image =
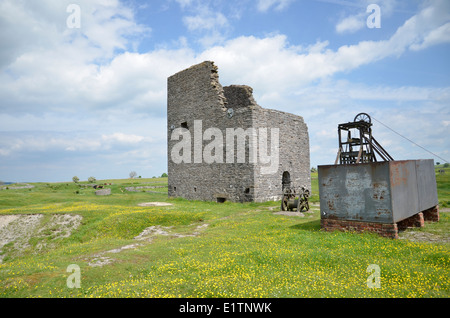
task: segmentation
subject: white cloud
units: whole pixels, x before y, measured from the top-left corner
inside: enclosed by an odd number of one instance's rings
[[[352,14],[346,14],[340,19],[335,28],[337,33],[341,34],[350,33],[354,33],[366,27],[367,27],[367,20],[373,12],[369,9],[369,12],[367,12],[369,5],[376,4],[380,9],[380,16],[381,20],[388,18],[392,15],[398,5],[396,0],[361,0],[354,2],[343,1],[321,0],[328,2],[335,3],[347,8],[351,8]]]
[[[32,153],[66,153],[66,156],[72,156],[74,151],[80,154],[109,153],[119,151],[127,151],[142,148],[142,149],[149,148],[151,144],[161,142],[161,139],[157,138],[146,137],[134,134],[127,134],[119,132],[108,134],[101,134],[93,132],[75,133],[66,133],[51,131],[29,131],[25,132],[19,132],[14,134],[8,133],[1,133],[0,150],[0,155],[7,156],[14,156]]]
[[[185,13],[182,19],[183,23],[189,32],[196,35],[196,41],[204,47],[209,47],[223,42],[231,27],[228,16],[223,12],[222,2],[218,1],[192,0],[177,0],[181,8]],[[239,17],[238,10],[230,9],[234,13],[231,15],[235,18]]]
[[[402,25],[390,39],[388,44],[392,48],[397,48],[397,52],[402,53],[406,48],[414,50],[427,47],[432,44],[440,43],[440,41],[433,40],[432,43],[430,40],[437,35],[439,35],[448,28],[447,24],[449,23],[450,17],[450,2],[443,0],[430,1],[431,4],[409,19]],[[428,43],[424,46],[424,42],[428,37]],[[446,36],[443,41],[447,41]]]
[[[416,51],[425,49],[431,46],[443,43],[449,43],[450,41],[450,23],[447,23],[431,31],[424,37],[422,43],[415,43],[410,46],[410,49]]]
[[[215,46],[203,52],[200,57],[205,60],[215,60],[225,71],[221,76],[227,81],[235,81],[257,87],[267,94],[288,91],[293,87],[309,84],[314,81],[332,76],[337,73],[350,71],[364,65],[369,64],[390,56],[398,57],[416,43],[422,43],[422,39],[435,30],[440,28],[446,21],[445,17],[440,18],[420,12],[419,14],[406,21],[394,34],[390,39],[379,41],[362,41],[353,45],[344,45],[335,50],[327,49],[328,42],[319,42],[314,45],[303,48],[290,45],[285,35],[278,35],[262,38],[258,38],[251,36],[245,36],[233,39],[220,46]],[[267,74],[271,74],[268,78]]]
[[[148,36],[150,29],[135,23],[132,10],[117,0],[104,1],[100,0],[80,0],[75,3],[80,7],[81,28],[68,28],[66,21],[71,13],[66,12],[66,8],[74,1],[68,0],[55,1],[49,0],[42,0],[38,2],[3,0],[0,4],[0,21],[2,28],[0,39],[2,43],[9,43],[0,50],[0,66],[5,66],[23,54],[32,51],[41,51],[43,47],[50,51],[55,51],[62,54],[71,56],[75,61],[86,62],[110,59],[118,49],[125,50],[131,48],[132,41],[129,40],[136,36]]]
[[[192,5],[193,1],[194,0],[175,0],[183,9],[191,5]]]
[[[366,112],[372,116],[373,130],[373,135],[396,160],[424,158],[436,158],[422,149],[415,146],[378,122],[379,121],[436,154],[443,156],[445,149],[450,148],[449,141],[442,137],[448,135],[448,126],[437,124],[450,117],[450,111],[447,106],[450,102],[450,98],[446,95],[450,88],[388,87],[375,87],[343,81],[327,80],[305,88],[298,94],[289,98],[283,106],[282,110],[298,114],[304,117],[309,129],[310,141],[311,148],[317,151],[311,152],[311,163],[332,164],[335,160],[338,146],[337,129],[337,124],[353,121],[354,116],[360,112]],[[407,96],[418,88],[420,93]]]
[[[152,112],[161,117],[165,111],[166,81],[168,76],[193,63],[193,52],[187,49],[171,50],[164,50],[154,51],[146,54],[132,53],[126,53],[118,55],[107,64],[101,66],[79,63],[70,60],[70,56],[66,59],[56,57],[57,52],[31,52],[24,55],[9,67],[9,73],[0,74],[0,95],[3,101],[3,107],[8,107],[10,112],[15,113],[25,112],[32,113],[44,113],[48,111],[68,112],[72,110],[81,111],[108,111],[113,108],[124,107],[131,111],[136,110]]]
[[[97,132],[80,133],[39,132],[28,131],[16,133],[0,133],[0,155],[2,163],[0,167],[0,174],[3,180],[7,180],[27,182],[50,181],[61,181],[70,180],[73,175],[77,175],[82,179],[86,179],[90,176],[94,176],[98,179],[105,179],[126,177],[130,171],[134,170],[144,177],[150,177],[155,174],[159,175],[166,170],[165,149],[166,139],[158,140],[142,136],[122,133],[115,133],[102,136]]]
[[[214,60],[219,65],[222,84],[246,84],[253,87],[256,100],[262,107],[275,108],[303,116],[308,124],[312,149],[317,150],[317,144],[324,150],[312,152],[312,162],[324,164],[334,162],[337,149],[336,126],[342,122],[352,121],[358,112],[369,112],[376,118],[436,153],[441,153],[436,149],[447,149],[445,142],[438,145],[435,140],[443,140],[439,137],[448,134],[444,127],[432,128],[425,128],[423,123],[432,123],[449,117],[448,106],[450,102],[450,86],[441,88],[406,86],[395,87],[385,86],[369,86],[343,81],[334,81],[332,76],[339,72],[346,72],[391,56],[398,57],[414,43],[420,43],[420,35],[425,36],[445,22],[445,19],[428,16],[429,22],[422,11],[418,15],[413,17],[397,30],[391,38],[383,41],[365,41],[352,45],[345,45],[335,50],[328,49],[328,42],[319,42],[304,48],[290,45],[284,35],[277,35],[264,38],[242,37],[227,41],[223,46],[216,46],[202,53],[202,59]],[[377,132],[374,137],[387,146],[393,145],[388,150],[397,159],[429,158],[430,154],[418,150],[407,141],[378,124],[374,124]],[[421,21],[420,25],[424,32],[418,32],[411,22],[417,19]]]
[[[337,49],[329,49],[329,41],[320,41],[305,47],[291,45],[286,36],[281,34],[262,37],[244,36],[224,41],[223,34],[229,26],[226,16],[208,7],[204,12],[189,11],[184,20],[193,32],[200,32],[203,41],[210,37],[209,48],[197,53],[185,46],[175,49],[159,49],[143,53],[133,52],[130,48],[134,37],[146,31],[135,22],[131,11],[116,1],[79,1],[83,12],[82,30],[70,30],[65,27],[65,1],[52,7],[47,0],[36,11],[23,9],[20,1],[4,1],[0,3],[0,21],[5,28],[0,32],[0,38],[12,45],[0,48],[0,55],[3,71],[0,75],[1,122],[0,156],[5,157],[52,154],[68,159],[79,155],[97,159],[104,158],[126,164],[137,164],[137,159],[153,158],[165,166],[166,137],[165,122],[167,89],[167,77],[198,62],[212,59],[219,67],[221,84],[245,84],[253,87],[257,102],[264,107],[280,109],[304,116],[310,130],[312,153],[314,162],[329,163],[334,160],[336,141],[333,137],[338,123],[352,119],[357,112],[370,111],[377,118],[425,145],[442,139],[434,136],[448,134],[448,108],[450,88],[368,86],[333,79],[334,74],[349,71],[384,58],[401,56],[406,50],[422,50],[443,42],[448,42],[449,12],[447,2],[433,1],[408,20],[388,39],[381,41],[364,41],[351,45],[344,45]],[[380,139],[395,146],[397,156],[409,155],[398,139],[394,143],[391,136],[378,127]],[[426,134],[418,133],[417,128],[424,123],[443,122],[442,127],[428,129]],[[193,10],[197,2],[178,0],[185,10]],[[289,2],[271,1],[265,3],[268,11]],[[9,19],[10,15],[20,17],[17,23]],[[101,14],[92,9],[97,7],[106,10]],[[444,141],[439,141],[443,149],[449,148]],[[18,34],[20,38],[15,40],[10,34]],[[408,102],[408,107],[395,108]],[[318,146],[326,150],[318,152]],[[155,164],[146,160],[148,166]]]
[[[412,86],[406,87],[365,87],[359,84],[351,84],[347,89],[348,96],[353,100],[368,100],[381,101],[385,100],[394,101],[427,101],[434,100],[439,101],[443,96],[448,95],[450,91],[450,87],[442,88],[416,87]]]
[[[125,108],[131,111],[144,111],[163,116],[165,112],[166,80],[168,76],[197,62],[213,59],[221,69],[221,78],[227,84],[246,84],[260,89],[254,93],[271,100],[291,90],[334,75],[339,72],[345,72],[390,56],[398,56],[408,49],[417,49],[438,43],[449,27],[448,14],[443,13],[446,3],[437,1],[405,22],[390,39],[382,41],[365,41],[352,45],[344,45],[336,50],[329,49],[327,40],[304,48],[290,45],[285,35],[278,35],[261,38],[242,36],[212,47],[196,55],[192,50],[185,48],[172,50],[164,49],[143,53],[128,52],[115,55],[109,62],[98,65],[91,61],[97,56],[96,46],[79,38],[66,46],[65,36],[55,31],[55,38],[61,37],[61,43],[47,48],[33,49],[19,55],[0,76],[0,94],[5,108],[9,108],[8,113],[26,113],[43,114],[50,110],[65,113],[94,110],[107,112],[116,109]],[[119,6],[117,1],[111,1],[111,9],[97,18],[97,23],[101,25],[112,16],[114,7],[125,24],[134,25],[130,12]],[[111,31],[111,38],[120,39],[114,46],[128,46],[119,26],[123,24],[118,22],[117,27],[105,28],[106,35]],[[419,94],[420,90],[404,93],[411,95]],[[12,8],[16,8],[11,2],[5,2]],[[104,50],[111,50],[107,44]],[[127,32],[135,30],[131,26]]]
[[[293,0],[258,0],[257,5],[257,9],[262,12],[266,12],[272,7],[274,7],[276,11],[280,11],[288,7],[291,2],[292,4]]]
[[[366,25],[365,15],[363,14],[356,14],[358,15],[353,15],[345,18],[339,22],[336,26],[336,29],[337,33],[353,33],[365,27]]]
[[[88,151],[96,151],[100,149],[102,145],[100,140],[83,136],[77,136],[53,132],[33,132],[21,132],[13,135],[9,134],[3,134],[2,142],[0,144],[0,148],[4,154],[10,156],[22,154],[64,151],[73,151],[77,150]]]
[[[65,28],[64,15],[66,15],[65,7],[62,2],[58,2],[49,7],[49,1],[35,2],[28,2],[26,5],[24,1],[9,1],[5,0],[0,2],[0,20],[1,26],[0,39],[1,43],[8,43],[8,45],[2,45],[0,52],[0,67],[7,65],[13,61],[23,53],[31,49],[35,49],[40,46],[47,46],[52,47],[61,42],[63,29]],[[57,16],[56,11],[61,11],[60,20]],[[52,23],[48,20],[56,19],[59,23]]]
[[[212,30],[218,28],[226,27],[228,25],[228,21],[226,17],[222,13],[218,12],[212,12],[208,10],[202,10],[204,11],[194,16],[187,16],[182,19],[190,31],[203,30]]]
[[[101,137],[102,140],[107,142],[110,141],[114,141],[126,144],[136,144],[146,139],[142,136],[131,134],[126,134],[118,132],[117,132],[110,135],[104,135],[104,133]]]
[[[0,22],[2,26],[0,37],[8,43],[0,49],[0,66],[3,66],[3,71],[0,75],[0,93],[3,107],[7,107],[13,113],[25,112],[44,113],[51,110],[68,111],[75,109],[88,109],[94,105],[98,106],[101,102],[112,104],[118,99],[126,97],[115,85],[120,84],[120,79],[114,76],[128,74],[125,70],[120,70],[122,74],[110,71],[118,50],[130,50],[135,37],[145,36],[148,32],[148,28],[135,23],[132,10],[124,6],[117,0],[105,1],[99,0],[93,1],[81,0],[77,2],[81,9],[81,29],[69,29],[66,24],[67,16],[66,7],[72,1],[66,0],[57,2],[46,0],[33,2],[13,1],[5,0],[0,3]],[[129,77],[123,76],[128,81],[121,84],[130,83]],[[131,93],[137,92],[124,85]],[[110,85],[108,90],[104,85]],[[142,78],[144,73],[139,72]]]
[[[190,15],[183,17],[183,22],[190,32],[203,32],[202,36],[197,41],[205,47],[210,47],[218,43],[222,43],[225,39],[225,35],[230,27],[229,22],[227,18],[223,13],[219,12],[215,12],[207,6],[202,6],[197,9],[194,15]]]

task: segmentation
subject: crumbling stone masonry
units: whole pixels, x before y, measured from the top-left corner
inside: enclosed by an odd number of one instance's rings
[[[297,188],[304,186],[311,190],[310,173],[310,161],[308,129],[302,117],[284,112],[263,108],[257,104],[253,97],[251,87],[242,85],[222,86],[219,81],[218,70],[213,62],[206,61],[175,74],[168,78],[167,132],[168,136],[168,192],[170,197],[180,197],[197,200],[245,202],[250,201],[261,202],[281,199],[283,187],[287,185]],[[267,149],[261,148],[265,142]]]

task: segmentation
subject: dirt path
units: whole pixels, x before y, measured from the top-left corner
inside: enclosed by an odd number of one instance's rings
[[[195,237],[201,234],[201,231],[208,227],[207,223],[200,225],[196,226],[193,232],[181,234],[170,231],[173,227],[166,227],[158,225],[149,227],[145,229],[138,235],[134,239],[138,243],[134,243],[110,250],[94,254],[84,258],[85,261],[87,261],[89,266],[94,267],[100,267],[111,264],[115,262],[115,259],[111,256],[113,255],[129,249],[136,249],[140,247],[151,243],[156,237],[161,236],[167,236],[175,238],[191,237]]]

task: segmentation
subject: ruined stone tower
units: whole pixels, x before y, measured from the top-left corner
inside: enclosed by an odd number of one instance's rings
[[[255,201],[260,202],[281,199],[283,187],[287,185],[297,188],[305,186],[310,190],[310,161],[308,129],[302,117],[284,112],[262,108],[254,100],[251,87],[239,85],[221,87],[217,69],[213,62],[206,61],[175,74],[168,78],[168,127],[168,192],[170,197],[180,197],[191,199],[223,202],[227,200],[237,202]]]

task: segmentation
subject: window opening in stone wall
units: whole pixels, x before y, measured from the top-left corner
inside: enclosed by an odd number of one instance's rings
[[[198,191],[197,190],[197,187],[194,187],[194,192]]]
[[[287,171],[284,171],[282,177],[282,190],[284,193],[285,188],[289,188],[291,184],[290,175],[291,174]]]
[[[182,128],[189,129],[188,126],[187,122],[182,122],[181,125]]]
[[[173,188],[173,189],[175,192],[177,188],[176,187],[175,185]]]
[[[224,203],[226,200],[226,198],[222,197],[217,197],[217,202],[220,203]]]
[[[250,188],[245,188],[245,189],[244,193],[247,194],[251,193],[250,192]]]

